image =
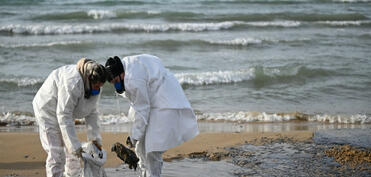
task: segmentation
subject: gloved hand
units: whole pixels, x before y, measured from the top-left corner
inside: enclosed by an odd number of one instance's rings
[[[134,148],[134,145],[132,141],[131,140],[130,136],[128,136],[126,140],[126,145],[130,146],[128,147],[130,148]]]
[[[92,143],[101,151],[102,149],[102,145],[100,144],[101,143],[96,140],[93,140]]]
[[[132,139],[129,135],[126,140],[126,144],[131,148],[135,148],[136,144],[138,140]]]
[[[82,148],[83,147],[81,147],[77,149],[73,154],[79,158],[82,158],[82,153],[84,152]]]
[[[131,139],[133,146],[133,148],[135,148],[138,141],[139,140],[133,139]]]

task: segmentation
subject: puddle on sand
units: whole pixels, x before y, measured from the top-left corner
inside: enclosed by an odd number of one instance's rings
[[[232,164],[224,160],[222,161],[206,161],[199,159],[185,159],[181,160],[174,160],[171,162],[164,162],[162,173],[162,177],[208,177],[212,176],[225,177],[234,177],[233,172],[241,169],[241,167]],[[135,171],[128,168],[127,165],[121,165],[116,168],[107,168],[105,169],[107,176],[114,177],[119,177],[123,176],[130,177],[136,177],[140,175],[139,170]]]

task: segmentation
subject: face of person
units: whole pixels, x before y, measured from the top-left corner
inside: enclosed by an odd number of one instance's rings
[[[98,82],[94,84],[92,84],[92,89],[97,90],[99,90],[104,84],[105,83]]]

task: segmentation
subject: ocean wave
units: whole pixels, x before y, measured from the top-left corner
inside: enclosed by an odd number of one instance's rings
[[[221,3],[226,4],[250,4],[248,3],[257,4],[289,4],[308,3],[316,3],[316,4],[320,3],[339,2],[343,3],[346,2],[355,2],[353,3],[360,2],[371,2],[371,0],[263,0],[265,1],[259,0],[204,0],[206,1],[202,1],[202,3],[207,4],[217,4]]]
[[[24,77],[26,78],[1,78],[0,80],[0,84],[14,85],[18,87],[25,87],[32,86],[36,85],[41,84],[44,82],[44,79],[38,78],[30,78]]]
[[[256,4],[289,4],[293,3],[308,2],[307,0],[263,0],[265,1],[259,0],[206,0],[204,1],[200,1],[204,4],[251,4],[249,3]]]
[[[179,20],[188,18],[201,17],[205,15],[201,13],[187,12],[166,11],[150,10],[146,11],[130,10],[104,10],[90,9],[92,10],[84,11],[62,12],[58,13],[58,12],[44,14],[40,15],[30,18],[32,20],[47,20],[51,21],[58,20],[87,20],[94,19],[98,20],[103,19],[139,19],[160,18],[164,18],[170,20]]]
[[[84,1],[71,1],[67,0],[69,1],[60,1],[56,2],[59,4],[66,5],[78,6],[76,5],[84,5],[109,6],[127,5],[136,5],[153,4],[157,4],[160,2],[152,1],[153,2],[148,1],[144,1],[132,0],[134,1],[128,0],[119,1],[113,0],[108,0]]]
[[[197,45],[202,46],[214,46],[212,45],[221,46],[245,46],[264,43],[262,42],[265,41],[265,40],[253,38],[234,38],[236,39],[226,40],[171,40],[173,39],[167,40],[155,40],[147,41],[140,43],[136,44],[139,46],[162,46],[166,47],[183,46],[193,46]],[[268,41],[272,42],[276,42],[278,41],[272,40],[267,40]]]
[[[297,21],[274,21],[270,22],[247,22],[247,25],[251,26],[260,27],[265,27],[269,26],[276,27],[297,27],[301,25],[301,22]]]
[[[218,71],[214,72],[192,73],[179,73],[175,74],[175,76],[178,80],[181,85],[203,85],[218,84],[222,84],[240,82],[248,80],[254,78],[254,68],[252,68],[247,70],[233,71]]]
[[[303,66],[292,66],[270,67],[255,66],[245,69],[235,70],[200,72],[180,73],[176,73],[175,76],[179,82],[183,86],[201,86],[205,85],[228,84],[237,83],[249,81],[255,84],[259,85],[263,84],[289,82],[294,81],[314,78],[319,77],[325,77],[338,74],[335,71],[318,68],[311,68]],[[28,87],[42,84],[44,82],[44,78],[14,77],[16,78],[0,78],[0,84],[10,85],[20,87]]]
[[[279,83],[280,84],[284,83],[297,82],[302,82],[305,80],[310,79],[321,78],[338,75],[338,73],[334,70],[325,69],[321,68],[312,68],[300,65],[295,64],[289,65],[274,67],[266,67],[258,66],[254,67],[254,72],[255,76],[253,80],[251,80],[255,86],[261,87],[267,85]]]
[[[267,84],[297,81],[301,81],[304,79],[309,79],[319,77],[325,77],[336,74],[336,72],[331,70],[327,70],[319,68],[310,68],[303,66],[290,66],[274,67],[270,68],[266,67],[257,66],[242,70],[222,71],[207,72],[193,73],[176,73],[175,76],[178,80],[182,86],[197,86],[217,84],[228,84],[249,81],[255,84],[255,85],[262,86]]]
[[[349,13],[329,14],[325,14],[313,13],[315,14],[309,13],[279,13],[277,14],[271,14],[276,16],[274,17],[276,18],[280,18],[288,20],[298,21],[307,22],[328,21],[350,21],[367,20],[368,18],[364,15],[360,13]]]
[[[351,3],[357,3],[361,2],[362,3],[367,2],[365,3],[370,2],[371,2],[371,0],[333,0],[331,1],[336,2]]]
[[[369,20],[365,21],[321,21],[315,22],[318,24],[334,26],[356,26],[371,25],[371,21],[367,21]]]
[[[204,14],[200,13],[182,14],[188,12],[184,12],[177,14],[166,14],[166,12],[162,12],[160,15],[147,17],[148,18],[152,18],[161,17],[169,21],[181,21],[194,22],[207,21],[212,22],[235,21],[247,22],[252,26],[264,26],[291,27],[295,27],[299,26],[304,22],[329,21],[348,21],[367,20],[368,17],[360,13],[339,13],[335,14],[319,13],[300,13],[290,12],[268,13],[242,13],[220,14]]]
[[[138,32],[157,32],[180,31],[196,32],[207,31],[215,31],[220,30],[229,29],[242,24],[244,24],[240,22],[223,22],[219,23],[185,23],[163,24],[124,24],[120,23],[112,24],[100,24],[94,25],[86,24],[72,25],[74,24],[56,25],[23,25],[13,24],[5,26],[0,27],[0,33],[21,34],[43,35],[44,34],[75,34],[88,33],[111,32],[129,31]]]
[[[312,40],[308,38],[290,39],[278,39],[262,38],[246,37],[242,37],[240,38],[229,39],[223,40],[176,40],[171,39],[163,40],[152,40],[143,42],[136,44],[139,46],[161,46],[165,47],[184,46],[193,46],[197,45],[202,46],[231,46],[244,47],[253,45],[266,44],[288,43],[295,43],[308,42]]]
[[[264,21],[254,22],[232,21],[223,21],[225,22],[209,23],[176,23],[154,24],[132,24],[122,23],[78,24],[32,24],[28,25],[12,24],[0,26],[0,34],[19,34],[42,35],[49,35],[72,34],[94,33],[113,32],[177,32],[181,31],[186,32],[219,31],[222,30],[231,30],[245,27],[255,27],[259,28],[272,27],[280,27],[285,28],[300,27],[303,22],[295,21]],[[348,25],[356,25],[360,26],[365,25],[370,25],[371,21],[315,21],[314,23],[318,24],[341,25],[343,26]],[[98,14],[96,18],[101,18]]]
[[[6,5],[23,6],[21,5],[27,6],[34,5],[38,5],[42,2],[38,0],[25,0],[27,1],[21,0],[1,0],[1,5],[5,6]]]
[[[80,11],[70,12],[56,13],[52,13],[44,14],[29,18],[32,20],[38,21],[40,20],[45,21],[50,20],[48,21],[63,20],[81,20],[79,21],[86,19],[84,20],[97,19],[104,19],[115,18],[117,17],[115,12],[106,10],[90,10],[86,11]]]
[[[229,29],[237,25],[239,25],[243,24],[243,23],[236,21],[232,22],[211,23],[185,23],[165,24],[138,24],[122,25],[118,25],[117,29],[121,28],[126,29],[130,31],[136,31],[155,32],[178,31],[180,31],[199,32],[204,31],[216,31],[225,29]]]
[[[90,17],[94,17],[92,18],[96,19],[111,18],[116,17],[116,14],[113,12],[105,10],[89,10],[87,13],[87,15]]]
[[[94,19],[98,20],[105,19],[149,19],[160,18],[170,22],[175,22],[182,23],[186,22],[190,23],[213,22],[215,23],[220,22],[232,21],[251,22],[251,26],[279,26],[286,27],[299,26],[301,22],[328,21],[347,21],[368,20],[367,16],[360,13],[341,13],[335,14],[313,13],[295,13],[291,12],[269,13],[242,13],[220,14],[206,14],[201,12],[183,11],[169,11],[149,10],[145,11],[137,10],[106,10],[93,9],[84,11],[61,12],[47,13],[32,17],[29,19],[37,21],[42,20],[56,21],[54,20],[89,20]]]
[[[0,44],[0,47],[3,48],[24,48],[41,47],[45,47],[62,46],[78,45],[80,44],[89,43],[85,41],[58,41],[56,42],[39,43],[25,44],[7,44],[9,45],[4,44]]]
[[[0,126],[23,126],[36,125],[36,122],[34,117],[33,114],[29,113],[16,112],[10,113],[12,112],[2,112],[4,113],[0,113]]]
[[[36,25],[38,24],[32,25],[24,25],[13,24],[9,25],[0,27],[0,32],[2,33],[19,34],[31,34],[35,35],[52,34],[75,34],[86,33],[103,32],[107,32],[112,30],[108,26],[102,25],[74,25],[70,24],[62,25]]]
[[[215,45],[219,45],[236,46],[244,46],[260,44],[265,43],[275,44],[280,43],[288,43],[303,42],[307,42],[311,40],[309,38],[293,39],[279,39],[281,40],[275,39],[269,39],[261,38],[263,39],[253,38],[234,38],[236,39],[228,40],[214,40],[204,41],[207,43]]]
[[[264,41],[260,39],[250,38],[237,38],[232,40],[227,40],[211,41],[207,41],[208,43],[213,44],[223,45],[240,46],[245,46],[253,44],[260,44]]]
[[[199,20],[216,21],[232,21],[255,22],[266,22],[287,21],[291,23],[288,25],[293,25],[298,26],[297,22],[305,22],[328,21],[348,21],[367,20],[368,17],[360,13],[341,13],[335,14],[313,13],[302,13],[284,12],[279,13],[260,13],[242,14],[236,13],[238,14],[225,14],[207,15],[191,17],[179,17],[179,19],[184,20],[190,20],[195,21]],[[171,17],[175,19],[177,17]]]
[[[257,112],[226,112],[224,113],[204,113],[197,116],[198,120],[222,120],[227,121],[250,122],[278,122],[295,120],[308,121],[313,121],[333,123],[357,124],[371,124],[371,117],[363,114],[347,115],[338,115],[320,114],[310,115],[312,114],[294,113],[269,113],[261,112],[263,113]]]
[[[274,122],[297,121],[320,122],[333,124],[337,123],[346,124],[371,124],[371,117],[364,114],[342,115],[318,114],[306,114],[297,112],[287,113],[277,113],[255,112],[245,112],[241,111],[239,112],[208,113],[202,113],[200,112],[196,113],[197,120],[218,121],[245,122]],[[37,123],[32,113],[8,112],[6,113],[0,113],[0,126],[23,126],[36,125]],[[135,120],[128,118],[126,114],[120,113],[122,114],[104,114],[99,116],[99,120],[101,125],[108,125],[132,123]],[[84,119],[77,119],[74,124],[83,124],[85,123]]]

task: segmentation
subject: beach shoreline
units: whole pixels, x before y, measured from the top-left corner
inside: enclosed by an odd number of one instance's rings
[[[8,133],[4,132],[0,134],[0,176],[26,176],[30,177],[37,176],[45,176],[45,164],[46,154],[42,148],[39,137],[38,132],[28,133],[18,133],[12,132]],[[164,161],[170,161],[174,159],[188,158],[190,153],[202,153],[206,152],[210,154],[221,152],[226,152],[225,148],[241,145],[264,137],[266,138],[275,139],[284,137],[299,141],[306,141],[311,139],[314,133],[310,131],[288,131],[286,132],[268,132],[248,133],[244,132],[238,133],[202,133],[193,139],[177,147],[170,149],[163,155]],[[104,168],[114,168],[119,166],[123,162],[115,156],[117,155],[110,151],[112,145],[116,142],[122,143],[128,135],[127,133],[118,133],[102,132],[103,143],[103,147],[107,152],[107,161]],[[78,133],[78,137],[83,141],[86,139],[86,133]]]

